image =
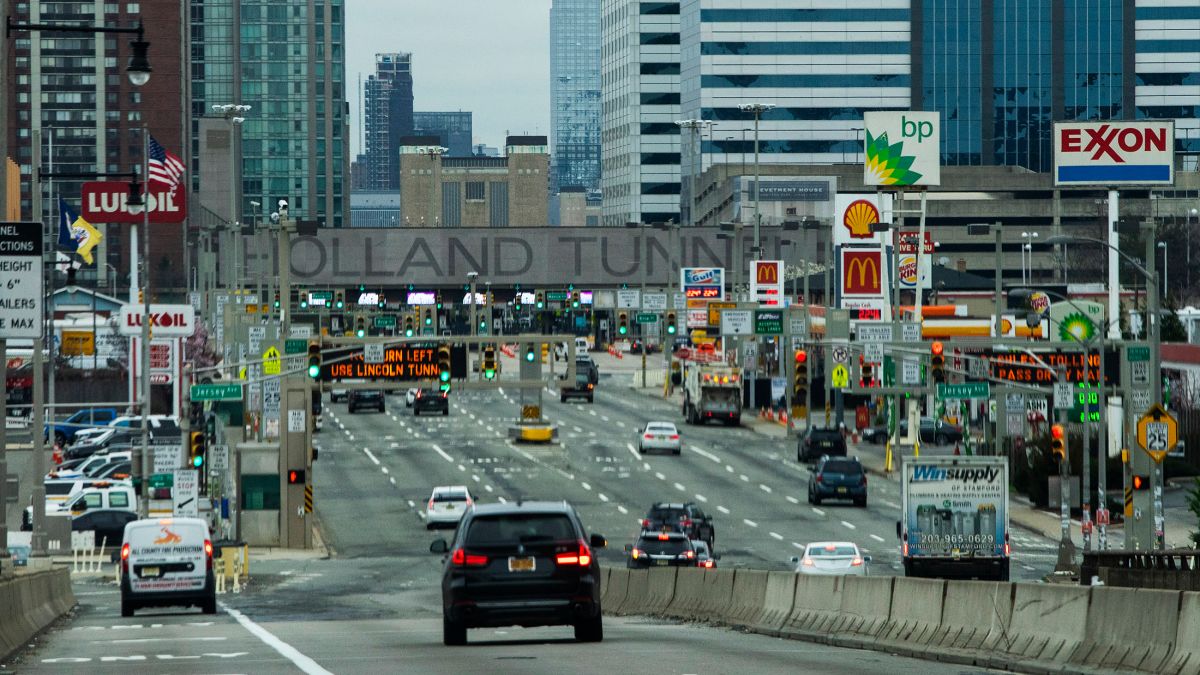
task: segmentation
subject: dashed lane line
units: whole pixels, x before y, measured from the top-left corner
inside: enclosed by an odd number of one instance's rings
[[[436,444],[431,444],[433,449],[439,454],[447,461],[451,463],[455,463],[452,457]]]
[[[854,530],[858,528],[853,524],[847,521],[843,520],[841,521],[840,521],[842,525],[849,529]]]
[[[811,510],[817,515],[820,516],[826,516],[825,511],[822,510],[818,508],[813,507]]]
[[[792,496],[785,496],[786,500],[793,504],[799,504],[799,500],[796,498]]]
[[[730,514],[730,510],[724,506],[718,505],[717,510],[726,515]]]
[[[677,490],[686,492],[686,490],[685,486],[677,482],[673,483],[673,485]]]
[[[632,443],[627,443],[626,446],[629,451],[635,458],[640,460],[641,458],[639,454],[634,447]]]
[[[879,536],[874,534],[870,534],[869,536],[874,540],[880,542],[885,542],[885,539]]]
[[[368,448],[364,447],[363,450],[367,456],[375,465],[379,466],[381,463],[380,461]]]
[[[621,505],[617,505],[617,508],[619,512],[623,514],[627,514],[628,512],[629,511],[625,507]]]
[[[758,527],[758,525],[755,521],[747,519],[743,519],[743,523],[750,527]]]
[[[783,536],[773,531],[768,534],[773,538],[780,541],[784,540]]]
[[[717,456],[694,445],[689,446],[689,450],[718,464],[723,464],[723,461]]]
[[[773,492],[772,488],[764,484],[760,484],[759,486],[761,490],[762,490],[767,493],[771,493]]]
[[[586,490],[591,491],[592,487],[591,486],[588,482],[581,482],[581,486]]]
[[[696,500],[707,504],[708,500],[705,496],[700,494],[697,494],[693,496],[695,496]]]

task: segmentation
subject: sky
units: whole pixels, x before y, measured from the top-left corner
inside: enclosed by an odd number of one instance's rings
[[[360,153],[359,80],[373,73],[375,53],[412,52],[415,111],[473,111],[474,142],[502,148],[505,134],[549,135],[549,0],[346,0],[346,87],[351,116],[352,153]]]

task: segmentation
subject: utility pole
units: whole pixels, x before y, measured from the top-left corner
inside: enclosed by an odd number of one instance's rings
[[[1060,540],[1055,572],[1066,572],[1074,570],[1075,546],[1070,536],[1069,465],[1069,444],[1065,432],[1066,425],[1061,425],[1063,436],[1061,442],[1063,446],[1063,453],[1059,461],[1060,493]],[[1066,368],[1065,364],[1060,364],[1056,370],[1057,382],[1066,382]],[[1049,406],[1052,411],[1051,419],[1062,423],[1065,413],[1053,406]],[[1052,433],[1052,443],[1056,442]]]
[[[476,287],[478,272],[472,271],[468,272],[469,286],[470,310],[470,324],[469,335],[476,336],[478,331],[477,316],[477,302]]]
[[[150,464],[149,455],[149,417],[151,413],[150,346],[151,335],[150,326],[150,305],[149,244],[150,236],[148,224],[150,204],[148,162],[149,129],[144,125],[142,129],[143,151],[142,167],[145,180],[143,184],[143,228],[141,261],[143,290],[142,302],[143,306],[141,333],[140,357],[141,363],[141,418],[140,471],[136,473],[140,478],[138,514],[142,518],[148,517],[148,477]]]
[[[1150,348],[1150,363],[1152,403],[1163,404],[1161,360],[1161,300],[1159,292],[1159,280],[1156,268],[1156,230],[1154,221],[1148,219],[1141,222],[1141,229],[1145,245],[1148,295],[1147,332]],[[1163,482],[1162,463],[1152,461],[1150,486],[1151,490],[1151,521],[1153,528],[1153,550],[1163,550],[1165,543],[1165,517],[1162,500]],[[1142,451],[1137,454],[1144,462],[1148,460],[1148,455]]]
[[[760,156],[759,131],[761,114],[774,108],[775,104],[763,103],[744,103],[738,106],[741,111],[753,113],[755,118],[754,139],[754,247],[752,252],[757,260],[762,255],[761,241],[761,219],[759,195],[760,173]]]

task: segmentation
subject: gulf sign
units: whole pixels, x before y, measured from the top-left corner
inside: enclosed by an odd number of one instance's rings
[[[1072,122],[1054,124],[1054,174],[1056,186],[1171,185],[1174,181],[1174,122],[1166,121]]]
[[[81,195],[81,216],[90,223],[142,223],[144,218],[141,212],[131,213],[127,205],[129,183],[96,181],[83,183]],[[148,220],[154,224],[181,224],[187,217],[186,189],[177,189],[173,194],[168,188],[158,185],[153,185],[147,199],[149,207]]]
[[[725,296],[724,283],[724,268],[698,267],[685,267],[680,270],[681,287],[687,299],[723,300]]]

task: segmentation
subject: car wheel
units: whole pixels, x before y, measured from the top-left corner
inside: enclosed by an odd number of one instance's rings
[[[812,489],[811,491],[811,487],[807,492],[807,499],[808,503],[813,504],[814,499]]]
[[[940,434],[935,437],[935,445],[942,446],[947,444],[947,438],[943,435]]]
[[[594,398],[593,396],[589,396],[587,399],[587,401],[589,404],[594,403]]]
[[[822,501],[821,497],[815,494],[814,493],[810,502],[817,506],[821,505]]]
[[[603,639],[603,625],[602,616],[598,610],[596,616],[576,623],[574,627],[576,640],[580,642],[601,642]]]
[[[460,646],[467,644],[467,629],[462,623],[456,622],[444,617],[443,622],[443,641],[445,646]]]
[[[863,498],[854,500],[854,506],[862,508],[866,508],[867,504],[867,499]]]
[[[681,449],[679,448],[677,448],[673,450],[673,454],[677,456],[681,455]]]
[[[448,416],[448,408],[444,408],[442,412],[443,416]]]
[[[638,450],[640,455],[641,454],[646,454],[646,449],[642,446],[639,444]]]
[[[215,614],[217,609],[216,603],[215,593],[204,600],[201,608],[203,614]]]
[[[565,403],[567,402],[567,398],[564,394],[563,396],[560,396],[560,401],[561,403]]]
[[[127,618],[133,616],[137,606],[128,598],[122,593],[121,602],[121,616]]]

